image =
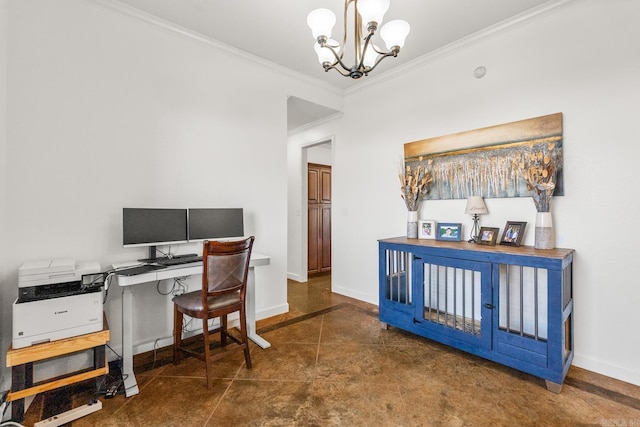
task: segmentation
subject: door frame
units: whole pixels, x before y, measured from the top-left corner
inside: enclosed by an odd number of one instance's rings
[[[308,161],[308,149],[314,147],[325,144],[331,145],[332,170],[333,172],[333,159],[334,137],[330,136],[302,145],[301,148],[301,164],[299,165],[301,174],[301,218],[300,242],[301,258],[299,278],[301,282],[308,282],[308,220],[307,216],[308,206],[308,177],[307,173]],[[332,242],[333,240],[333,226],[332,228]],[[333,220],[333,209],[332,211],[332,222]]]

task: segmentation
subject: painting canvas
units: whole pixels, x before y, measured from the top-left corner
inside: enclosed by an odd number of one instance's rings
[[[429,168],[434,179],[428,199],[465,199],[475,194],[486,198],[525,197],[531,196],[520,171],[524,160],[537,156],[554,159],[556,166],[556,184],[554,196],[564,195],[562,159],[562,112],[549,115],[480,129],[408,143],[404,145],[404,162],[413,169],[421,165]]]

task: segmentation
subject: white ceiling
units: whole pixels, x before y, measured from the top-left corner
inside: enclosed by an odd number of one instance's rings
[[[314,40],[306,23],[306,16],[311,10],[322,7],[333,10],[338,19],[332,35],[335,39],[342,39],[344,0],[96,0],[102,3],[122,4],[151,15],[169,23],[218,41],[344,90],[366,79],[355,80],[340,75],[335,71],[324,72],[313,49]],[[566,2],[568,0],[392,0],[383,23],[393,19],[404,19],[410,23],[411,31],[398,57],[384,59],[373,73],[380,74],[479,32],[508,21],[524,17],[546,8],[551,4]],[[290,129],[298,126],[307,119],[300,117]],[[384,46],[384,42],[378,41],[379,46]]]

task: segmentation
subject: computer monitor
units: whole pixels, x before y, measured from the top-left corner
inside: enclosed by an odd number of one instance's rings
[[[243,214],[243,208],[189,208],[189,241],[195,241],[212,240],[224,238],[244,237]]]
[[[188,228],[187,209],[143,208],[123,208],[123,246],[128,247],[149,246],[149,259],[155,259],[156,246],[181,243],[186,243],[188,240]]]

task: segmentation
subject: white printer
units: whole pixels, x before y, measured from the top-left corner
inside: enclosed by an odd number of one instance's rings
[[[13,324],[12,345],[14,349],[26,347],[38,343],[52,341],[99,331],[103,329],[103,305],[101,287],[104,281],[103,275],[100,271],[100,265],[96,262],[76,264],[73,259],[57,259],[44,261],[29,262],[22,265],[18,272],[18,297],[13,305]]]

